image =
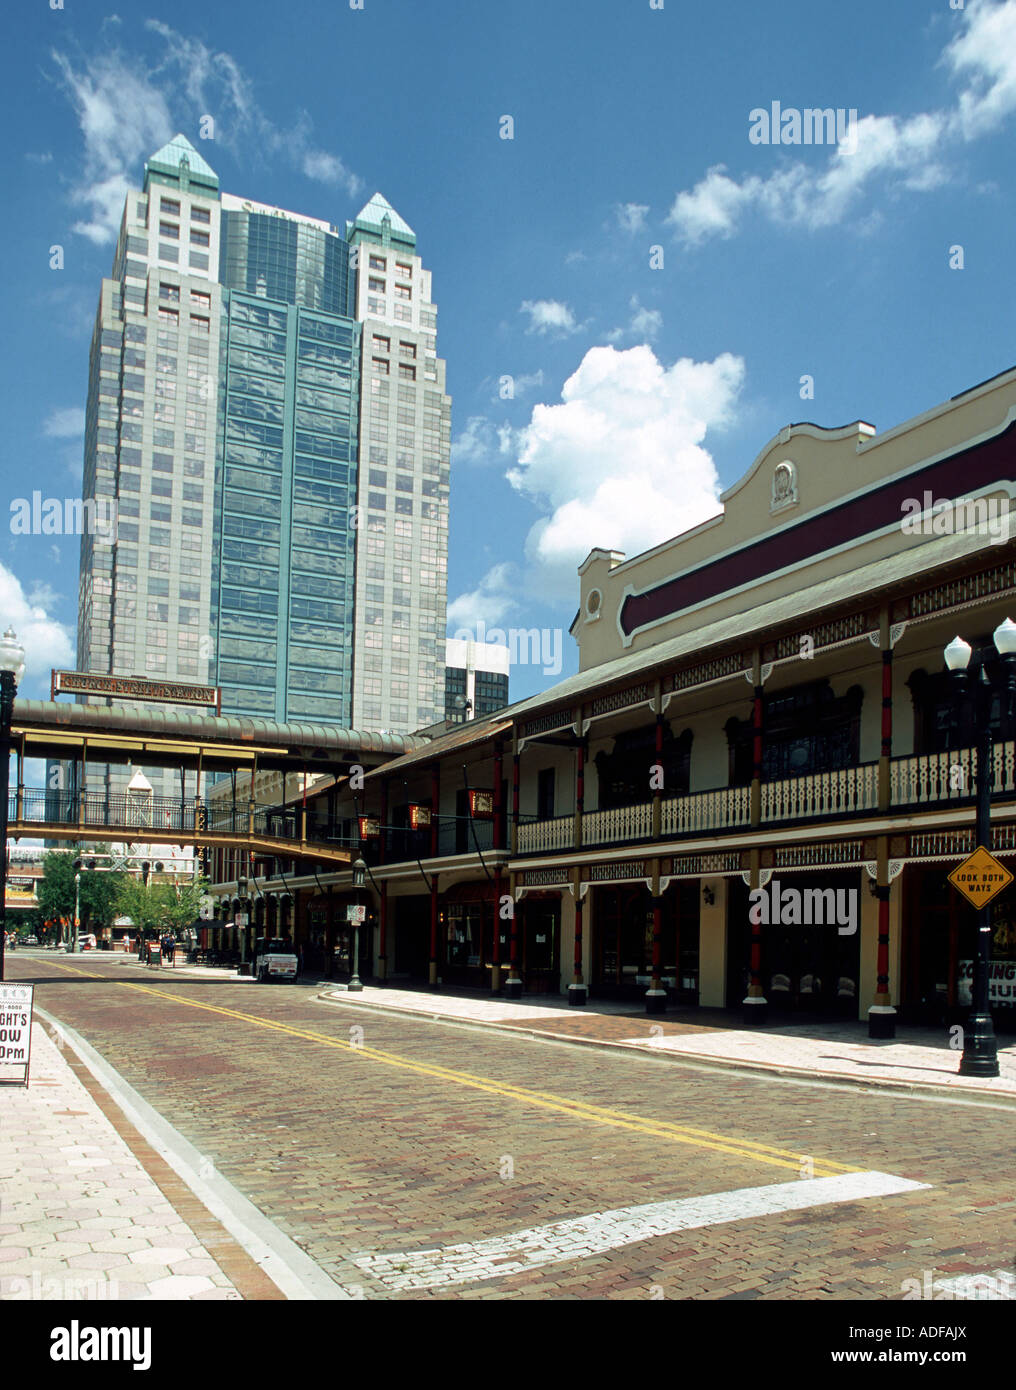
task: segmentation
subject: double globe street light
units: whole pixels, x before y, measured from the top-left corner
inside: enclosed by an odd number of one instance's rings
[[[1003,680],[993,682],[986,668],[987,653],[983,653],[972,680],[967,674],[973,652],[971,645],[958,636],[944,649],[945,662],[954,679],[958,706],[962,710],[964,702],[970,702],[976,730],[976,811],[975,834],[976,847],[982,847],[990,853],[992,847],[990,809],[993,780],[993,739],[991,727],[992,704],[996,691],[1002,698],[1002,735],[1011,733],[1011,719],[1016,681],[1016,623],[1007,617],[993,632],[994,646],[1003,663]],[[992,933],[990,904],[977,908],[977,934],[972,966],[971,1010],[963,1035],[964,1044],[958,1073],[965,1076],[997,1077],[999,1073],[996,1041],[990,1009],[990,978]]]
[[[0,773],[0,862],[3,872],[3,880],[0,886],[0,982],[5,978],[7,851],[9,784],[9,768],[14,699],[25,672],[25,653],[12,628],[8,628],[0,642],[0,746],[0,762],[2,766]]]

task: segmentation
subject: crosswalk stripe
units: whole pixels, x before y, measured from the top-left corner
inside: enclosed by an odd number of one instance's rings
[[[726,1223],[752,1220],[817,1206],[877,1198],[926,1189],[929,1185],[874,1170],[743,1189],[694,1197],[618,1208],[478,1241],[419,1251],[351,1256],[352,1262],[365,1274],[377,1279],[390,1291],[399,1292],[472,1283],[515,1275],[564,1261],[571,1262],[664,1235]]]

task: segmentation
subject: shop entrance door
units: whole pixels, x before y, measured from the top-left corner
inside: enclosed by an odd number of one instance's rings
[[[523,978],[527,993],[558,993],[559,984],[560,898],[543,899],[527,897],[522,900],[521,908],[523,919]]]

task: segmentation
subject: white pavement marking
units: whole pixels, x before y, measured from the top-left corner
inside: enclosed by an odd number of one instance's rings
[[[129,1085],[109,1063],[74,1030],[37,1006],[34,1012],[67,1038],[86,1066],[148,1142],[195,1193],[204,1205],[290,1300],[342,1300],[358,1297],[360,1292],[338,1284],[218,1171],[208,1178],[201,1175],[208,1169],[207,1159]]]
[[[965,1274],[951,1278],[936,1280],[932,1286],[937,1291],[932,1297],[951,1296],[956,1299],[994,1301],[1016,1301],[1016,1275],[1003,1269],[998,1269],[988,1274]]]
[[[837,1176],[741,1189],[690,1198],[623,1207],[563,1221],[477,1242],[403,1253],[352,1256],[352,1263],[394,1291],[470,1283],[522,1273],[552,1263],[572,1261],[678,1231],[758,1218],[828,1204],[855,1201],[926,1189],[929,1185],[874,1170]]]

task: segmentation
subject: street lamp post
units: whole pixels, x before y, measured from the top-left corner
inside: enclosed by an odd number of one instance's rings
[[[5,978],[7,851],[9,784],[9,768],[14,698],[25,671],[24,648],[18,643],[13,628],[8,628],[0,642],[0,746],[0,762],[2,766],[0,773],[0,863],[3,877],[0,886],[0,982]]]
[[[237,895],[240,906],[240,914],[249,920],[250,907],[247,898],[247,877],[240,875],[237,879]],[[246,957],[247,921],[237,924],[240,941],[240,962],[242,975]]]
[[[353,965],[351,978],[347,987],[350,992],[360,992],[364,989],[359,977],[359,936],[360,922],[352,922],[353,932]],[[360,889],[364,887],[366,879],[366,865],[362,858],[358,858],[352,866],[352,884],[355,889]]]
[[[972,699],[976,730],[976,845],[990,852],[992,847],[990,809],[993,774],[993,739],[991,727],[992,686],[982,657],[974,677],[972,692],[967,671],[972,653],[971,645],[958,636],[944,649],[945,662],[954,679],[961,706],[964,697]],[[972,965],[971,1011],[963,1033],[964,1045],[959,1067],[960,1076],[999,1077],[997,1048],[990,1008],[989,982],[990,976],[992,931],[990,904],[977,909],[976,945]],[[1005,663],[1006,677],[1003,693],[1003,726],[1007,725],[1010,716],[1016,652],[1016,625],[1008,617],[993,633],[995,647]]]
[[[78,950],[79,938],[80,904],[80,886],[81,876],[80,872],[75,872],[75,904],[73,934],[72,945],[72,952],[76,954]]]

